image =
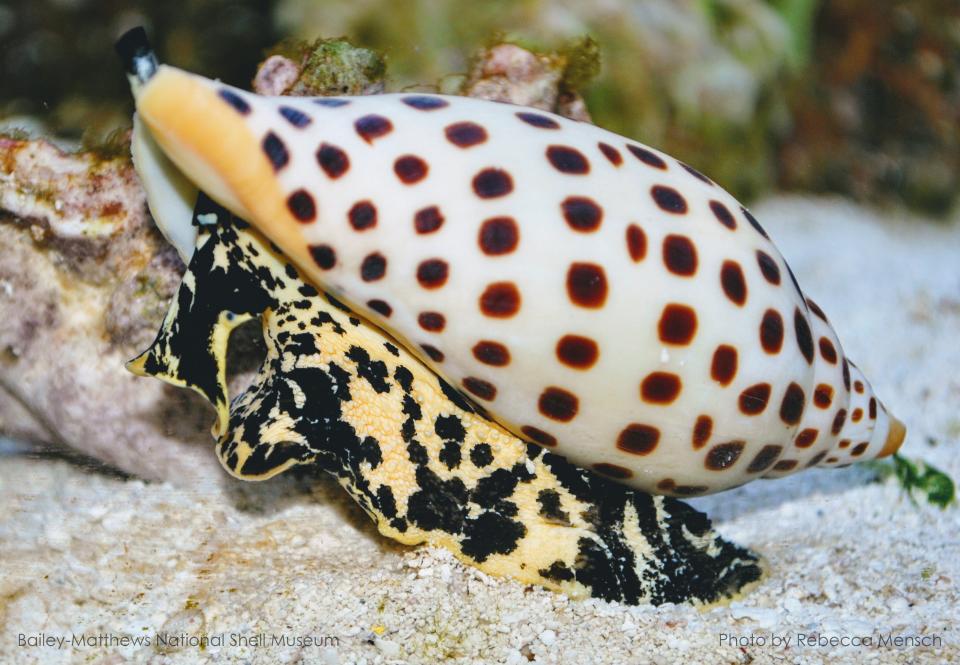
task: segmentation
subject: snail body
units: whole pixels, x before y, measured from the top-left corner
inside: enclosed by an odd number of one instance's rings
[[[676,602],[712,603],[733,597],[761,578],[762,567],[756,555],[718,537],[705,516],[676,499],[645,494],[581,469],[541,447],[525,443],[485,417],[417,359],[336,300],[317,291],[282,254],[251,227],[202,196],[197,205],[198,245],[157,338],[148,350],[127,365],[132,371],[197,391],[213,404],[219,417],[214,427],[218,456],[226,471],[243,480],[264,480],[300,464],[331,473],[376,524],[382,535],[407,545],[428,544],[447,548],[461,560],[486,572],[563,592],[575,598],[596,597],[630,604]],[[225,361],[230,330],[254,318],[261,319],[268,353],[257,376],[243,393],[230,400],[227,395]]]

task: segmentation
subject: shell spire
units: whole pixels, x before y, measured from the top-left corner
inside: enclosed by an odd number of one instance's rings
[[[309,278],[385,329],[514,434],[553,450],[581,466],[649,492],[684,496],[714,492],[762,477],[777,477],[812,466],[837,466],[893,453],[904,440],[904,426],[889,414],[857,367],[846,359],[837,336],[819,308],[804,296],[786,263],[754,216],[710,179],[668,155],[605,130],[537,110],[459,97],[400,94],[330,99],[262,97],[163,65],[136,90],[137,113],[162,151],[186,178],[272,240]]]

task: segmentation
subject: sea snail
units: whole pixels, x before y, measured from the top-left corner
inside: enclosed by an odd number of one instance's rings
[[[690,601],[707,604],[736,595],[760,578],[762,569],[756,555],[719,538],[704,515],[675,499],[643,493],[579,468],[536,445],[525,443],[479,414],[469,402],[414,357],[331,297],[320,294],[278,250],[254,229],[201,195],[194,215],[201,231],[188,269],[155,343],[128,365],[131,370],[195,389],[212,402],[219,413],[214,430],[219,458],[229,473],[246,480],[266,479],[294,465],[312,465],[333,474],[387,537],[409,545],[428,543],[449,549],[461,560],[488,573],[551,588],[577,598],[590,596],[634,604]],[[268,355],[252,385],[228,405],[225,378],[226,342],[232,328],[254,317],[261,317]]]
[[[405,541],[370,494],[370,451],[335,451],[337,423],[365,423],[383,464],[391,460],[407,470],[388,484],[394,507],[442,481],[459,489],[441,493],[460,514],[460,555],[479,564],[492,560],[467,554],[462,519],[475,520],[492,509],[471,502],[480,472],[465,465],[462,446],[473,450],[495,435],[515,454],[514,477],[522,466],[562,497],[557,510],[569,518],[565,495],[577,500],[609,560],[659,561],[697,555],[724,559],[709,591],[673,591],[674,597],[716,599],[755,579],[759,571],[751,554],[713,546],[705,518],[681,547],[669,504],[636,491],[683,496],[719,491],[759,477],[777,477],[814,465],[836,466],[893,453],[906,434],[844,353],[824,314],[800,290],[789,268],[755,218],[714,182],[676,159],[601,129],[534,109],[457,97],[408,93],[351,98],[264,98],[156,63],[141,31],[132,31],[118,43],[135,91],[137,114],[133,150],[156,222],[192,265],[156,343],[131,368],[200,390],[217,406],[220,459],[236,475],[265,477],[297,463],[317,463],[331,470],[354,466],[346,487],[378,522],[382,532],[405,542],[422,542],[422,533]],[[396,399],[379,396],[377,386],[389,369],[384,335],[366,322],[385,329],[406,370],[440,387],[429,392],[460,424],[465,434],[448,439],[435,419],[432,436],[445,442],[439,451],[384,450],[385,441],[431,436],[405,421]],[[262,315],[270,352],[261,381],[227,408],[220,355],[232,324]],[[514,478],[496,513],[528,533],[504,548],[488,571],[524,579],[537,555],[522,543],[569,542],[540,530],[544,518]],[[666,598],[648,568],[610,593],[587,581],[597,566],[577,539],[556,561],[566,584],[590,587],[581,593],[632,600]],[[288,377],[304,357],[346,402],[333,409],[318,386]],[[195,301],[204,281],[235,272],[246,276],[200,309]],[[328,324],[341,310],[325,308],[312,283],[366,318]],[[634,489],[599,479],[529,445],[520,464],[520,440],[531,442]],[[191,213],[199,188],[270,242],[224,211]],[[334,364],[315,349],[346,343],[361,350]],[[563,464],[566,472],[540,475],[541,464]],[[677,564],[688,572],[706,570],[701,561]],[[206,270],[194,265],[212,241]],[[240,240],[220,237],[233,224]],[[609,511],[609,496],[625,497]]]

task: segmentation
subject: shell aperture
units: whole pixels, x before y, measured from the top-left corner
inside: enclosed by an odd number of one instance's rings
[[[788,266],[753,216],[711,180],[667,155],[604,130],[532,109],[456,97],[402,94],[336,99],[263,98],[164,66],[137,92],[137,111],[161,147],[182,172],[224,206],[253,223],[314,281],[384,328],[515,435],[554,450],[574,462],[644,491],[682,496],[714,492],[758,478],[785,475],[813,465],[835,466],[892,453],[905,435],[844,352],[825,316],[801,292]]]
[[[594,597],[631,603],[713,602],[737,595],[761,577],[757,556],[718,537],[703,514],[672,498],[650,496],[577,468],[551,452],[527,444],[481,416],[457,393],[414,357],[335,300],[317,291],[262,235],[201,195],[193,217],[199,226],[197,248],[155,343],[129,365],[134,371],[197,390],[218,409],[217,453],[226,470],[241,479],[263,480],[296,465],[312,465],[331,473],[376,523],[381,534],[405,544],[428,543],[450,549],[459,559],[488,573],[544,586],[577,597]],[[261,318],[268,353],[256,378],[243,394],[229,400],[224,379],[228,335],[238,321]],[[198,224],[214,216],[216,224]]]

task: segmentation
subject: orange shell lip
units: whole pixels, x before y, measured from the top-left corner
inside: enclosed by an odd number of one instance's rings
[[[877,457],[880,458],[886,457],[897,452],[901,446],[905,438],[906,432],[906,427],[902,422],[890,415],[890,424],[886,441],[883,448]]]

